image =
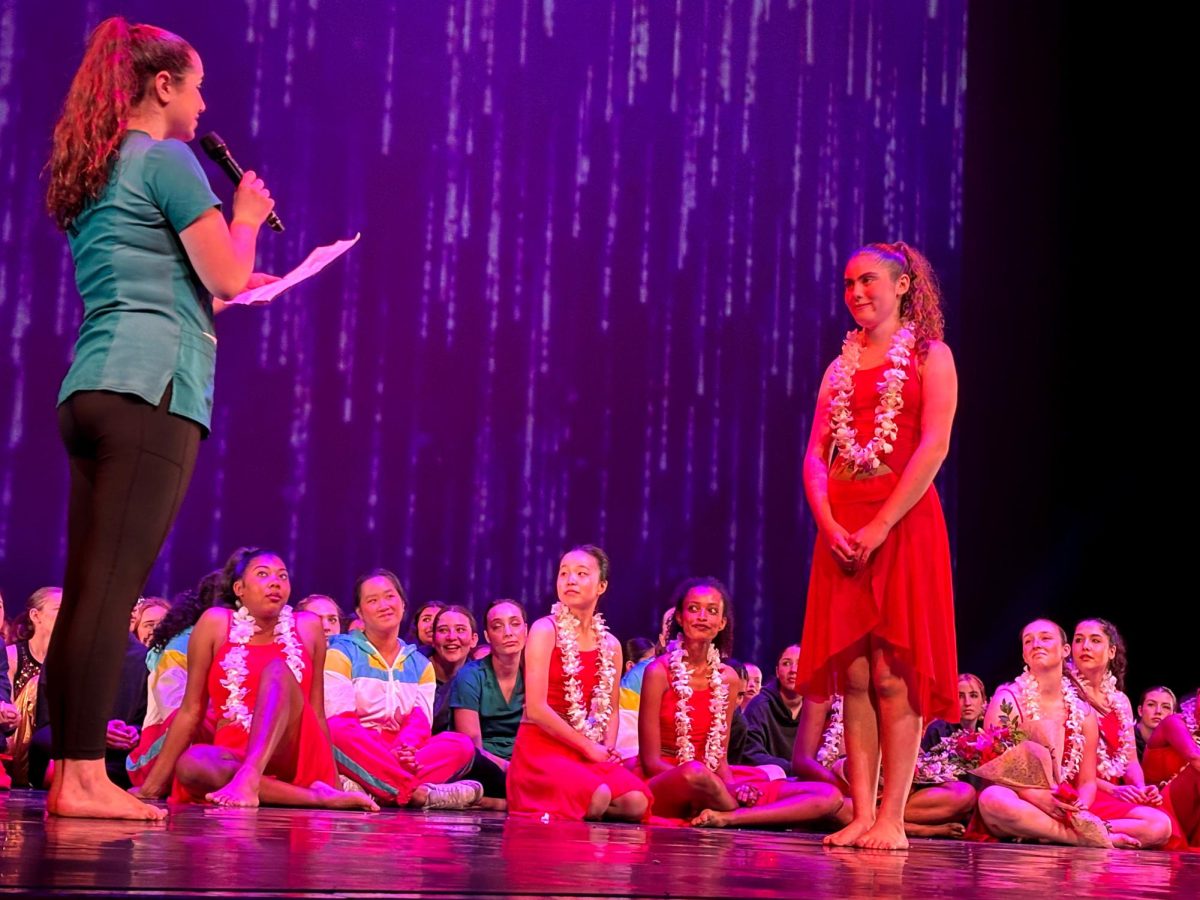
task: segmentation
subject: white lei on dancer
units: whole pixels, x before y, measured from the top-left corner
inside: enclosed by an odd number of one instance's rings
[[[1064,674],[1061,680],[1061,689],[1067,716],[1064,726],[1066,740],[1060,772],[1061,782],[1070,782],[1078,773],[1082,758],[1084,742],[1083,722],[1087,709],[1086,702],[1078,693],[1072,681]],[[1022,712],[1029,721],[1041,720],[1038,682],[1032,672],[1026,671],[1013,682],[1020,692]]]
[[[222,717],[236,723],[249,732],[254,718],[245,701],[247,693],[245,682],[248,672],[246,662],[248,654],[246,646],[253,635],[261,630],[257,622],[244,606],[239,606],[232,618],[229,630],[229,641],[233,646],[226,654],[220,665],[226,676],[219,683],[228,689],[228,697],[222,709]],[[302,681],[305,666],[302,648],[294,627],[294,613],[291,607],[284,605],[274,628],[274,642],[283,647],[287,665],[298,682]]]
[[[834,363],[831,373],[831,387],[833,394],[830,410],[830,425],[839,456],[844,459],[853,472],[871,473],[881,465],[880,456],[892,453],[898,432],[896,419],[904,405],[902,395],[903,385],[909,376],[905,370],[910,364],[915,338],[911,323],[903,322],[892,338],[887,353],[891,367],[884,371],[882,380],[876,384],[881,396],[876,407],[874,437],[863,447],[856,442],[857,432],[853,425],[852,401],[854,393],[853,377],[860,367],[864,335],[860,329],[847,332],[841,355]]]
[[[827,768],[832,769],[835,763],[845,755],[844,738],[844,727],[843,696],[835,693],[832,698],[829,723],[823,735],[822,744],[817,753],[817,761]]]
[[[590,704],[590,711],[584,710],[582,690],[578,676],[582,669],[578,641],[580,622],[568,607],[557,601],[552,608],[566,681],[564,692],[568,707],[567,720],[574,729],[595,742],[604,744],[612,711],[612,693],[616,680],[616,668],[607,647],[608,630],[602,615],[595,613],[592,618],[592,629],[598,651],[598,677]]]
[[[720,655],[715,646],[710,642],[707,653],[707,661],[711,691],[709,706],[712,719],[705,741],[705,766],[714,773],[719,767],[724,756],[724,738],[728,708],[728,687],[722,676],[722,667]],[[672,686],[678,698],[674,719],[676,727],[676,757],[680,764],[693,761],[695,757],[695,749],[691,739],[691,721],[689,701],[694,693],[691,683],[692,670],[687,663],[683,647],[680,643],[670,653],[668,663],[672,678]]]
[[[1101,689],[1105,706],[1116,712],[1120,730],[1118,749],[1111,756],[1102,734],[1097,745],[1097,773],[1107,781],[1115,782],[1125,774],[1128,764],[1129,755],[1136,752],[1134,733],[1134,723],[1128,700],[1125,694],[1117,690],[1115,676],[1109,671],[1102,680]]]

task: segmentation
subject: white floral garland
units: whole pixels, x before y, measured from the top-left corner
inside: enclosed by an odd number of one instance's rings
[[[1200,725],[1198,725],[1196,714],[1197,704],[1197,698],[1194,697],[1185,701],[1181,704],[1179,712],[1183,723],[1196,743],[1200,746]]]
[[[827,768],[832,769],[836,762],[845,755],[844,740],[844,729],[843,696],[835,693],[832,698],[829,724],[824,733],[821,747],[817,750],[817,761]]]
[[[602,615],[595,613],[592,618],[592,628],[598,651],[598,678],[590,704],[590,713],[584,709],[582,689],[578,677],[582,667],[578,642],[580,622],[568,607],[557,601],[552,608],[566,681],[564,693],[568,705],[567,720],[575,730],[597,743],[605,743],[612,710],[612,693],[616,680],[616,668],[608,651],[607,640],[609,633]]]
[[[221,667],[226,676],[219,683],[228,690],[228,696],[222,710],[222,717],[241,726],[249,733],[254,717],[245,702],[247,691],[245,680],[248,674],[246,645],[256,632],[261,630],[254,618],[245,607],[239,606],[231,621],[228,640],[233,645],[222,660]],[[302,680],[305,666],[302,647],[297,637],[294,625],[294,613],[291,607],[284,605],[274,628],[274,642],[283,647],[286,663],[299,684]]]
[[[857,432],[853,425],[852,399],[854,394],[853,377],[860,367],[864,333],[860,329],[847,332],[841,355],[834,363],[831,374],[832,397],[830,416],[832,434],[839,453],[853,472],[871,473],[881,465],[880,456],[892,453],[898,432],[896,419],[904,404],[902,392],[915,343],[911,323],[903,322],[892,338],[886,355],[892,366],[883,372],[883,378],[877,385],[881,397],[876,407],[874,436],[862,447],[856,442]]]
[[[1078,774],[1082,759],[1084,742],[1083,721],[1086,714],[1085,700],[1079,695],[1070,679],[1064,674],[1061,680],[1061,689],[1067,716],[1064,726],[1065,743],[1060,772],[1061,782],[1069,782]],[[1039,683],[1032,673],[1027,670],[1014,681],[1021,694],[1021,707],[1029,721],[1036,721],[1041,718],[1039,698]]]
[[[719,767],[724,756],[724,738],[728,708],[728,687],[723,678],[720,654],[714,645],[710,643],[707,652],[707,664],[710,670],[709,679],[711,691],[709,706],[712,719],[705,741],[705,763],[708,769],[715,772]],[[684,650],[680,643],[669,655],[668,663],[672,678],[672,686],[678,698],[674,717],[676,728],[676,758],[680,764],[693,761],[695,757],[695,749],[691,739],[691,721],[689,701],[694,693],[690,683],[692,672],[686,661]]]
[[[1109,671],[1103,679],[1101,686],[1105,706],[1116,711],[1120,729],[1120,740],[1115,754],[1110,755],[1102,733],[1097,743],[1097,773],[1107,781],[1116,782],[1126,773],[1130,752],[1135,753],[1134,722],[1129,710],[1129,702],[1125,694],[1117,690],[1115,676]]]

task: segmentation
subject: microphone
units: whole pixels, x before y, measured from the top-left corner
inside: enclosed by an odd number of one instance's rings
[[[244,170],[232,156],[226,144],[216,132],[211,132],[200,139],[201,146],[207,156],[219,166],[229,177],[235,185],[239,184],[244,174]],[[284,227],[276,211],[271,211],[265,221],[270,228],[277,232],[284,232]]]

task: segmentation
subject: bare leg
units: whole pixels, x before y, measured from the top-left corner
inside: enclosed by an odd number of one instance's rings
[[[860,652],[848,667],[843,697],[845,740],[847,752],[846,769],[855,816],[847,826],[823,839],[825,844],[833,846],[847,846],[855,843],[875,823],[875,799],[877,795],[880,757],[878,724],[873,703],[870,665],[867,655],[867,644],[864,639],[859,648]]]
[[[648,796],[640,791],[633,791],[611,800],[609,805],[603,814],[605,818],[621,821],[640,822],[649,810],[650,804]]]
[[[65,759],[54,762],[54,773],[46,810],[51,816],[157,821],[166,817],[166,811],[141,801],[111,782],[107,774],[104,759],[90,760]]]
[[[1030,839],[1059,844],[1074,845],[1078,843],[1078,834],[1063,822],[1052,817],[1021,798],[1010,788],[992,784],[979,795],[978,805],[980,813],[989,829],[999,837]]]
[[[691,825],[705,827],[734,827],[762,825],[791,825],[815,821],[835,814],[843,804],[842,794],[835,786],[819,782],[788,782],[783,787],[779,798],[772,803],[736,808],[730,811],[706,809],[692,820]]]
[[[609,808],[613,800],[611,791],[607,784],[601,784],[594,793],[589,803],[588,809],[585,814],[585,819],[590,820],[600,820]]]
[[[1137,806],[1125,817],[1108,821],[1113,844],[1120,847],[1139,847],[1143,849],[1155,849],[1162,846],[1169,840],[1171,833],[1171,823],[1169,817],[1161,810],[1146,806]]]
[[[867,849],[890,850],[905,849],[909,846],[904,827],[904,809],[910,793],[922,731],[921,716],[912,708],[908,694],[908,687],[889,648],[883,644],[871,647],[872,680],[879,712],[883,751],[883,793],[874,824],[854,842],[855,846]]]
[[[708,809],[727,811],[736,809],[739,805],[723,782],[702,763],[694,760],[677,766],[650,779],[648,785],[654,798],[654,811],[657,815],[689,818],[701,810]]]
[[[906,834],[910,837],[962,837],[965,832],[963,821],[974,808],[976,798],[974,789],[968,783],[956,781],[923,789],[910,795],[904,811],[904,825]]]
[[[377,810],[378,806],[365,794],[337,790],[321,782],[316,782],[310,787],[303,787],[267,776],[260,779],[257,798],[264,805],[294,807]],[[243,760],[228,750],[210,745],[193,745],[178,761],[176,769],[177,777],[194,795],[209,795],[222,789],[234,779],[243,767]]]
[[[260,797],[259,791],[265,769],[281,749],[290,749],[299,738],[300,719],[305,701],[294,676],[283,661],[275,659],[264,668],[260,679],[245,758],[238,770],[226,785],[208,794],[206,800],[222,806],[254,807],[261,801],[272,802]]]

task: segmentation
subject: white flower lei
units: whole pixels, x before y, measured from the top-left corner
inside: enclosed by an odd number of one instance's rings
[[[838,760],[845,755],[844,742],[844,730],[843,699],[842,695],[834,694],[832,699],[830,721],[828,726],[824,733],[822,744],[817,753],[817,760],[821,765],[831,769]]]
[[[1067,716],[1064,726],[1065,743],[1060,772],[1061,782],[1069,782],[1078,774],[1082,759],[1084,742],[1083,721],[1086,711],[1085,701],[1079,695],[1070,679],[1064,674],[1061,681],[1061,689]],[[1027,670],[1015,680],[1015,686],[1020,690],[1022,709],[1029,721],[1040,720],[1039,685],[1035,676]]]
[[[1126,773],[1130,751],[1135,751],[1135,741],[1133,735],[1134,724],[1126,695],[1116,689],[1116,677],[1110,672],[1104,676],[1101,687],[1105,705],[1110,709],[1116,711],[1120,729],[1120,740],[1115,754],[1109,754],[1105,740],[1101,733],[1097,746],[1097,773],[1108,782],[1115,782]]]
[[[233,615],[229,630],[229,641],[233,646],[226,654],[220,666],[227,676],[219,682],[228,689],[228,696],[222,710],[222,717],[240,725],[249,733],[253,717],[245,702],[247,691],[245,680],[248,673],[246,661],[248,655],[246,645],[256,632],[261,630],[254,618],[245,607],[239,607]],[[286,663],[298,682],[302,681],[305,664],[301,644],[297,637],[294,625],[294,614],[291,607],[284,605],[274,628],[274,642],[283,647]]]
[[[1196,716],[1197,702],[1197,698],[1192,698],[1182,703],[1179,710],[1183,723],[1196,743],[1200,746],[1200,725],[1198,725]]]
[[[607,647],[608,630],[602,615],[593,614],[592,627],[598,651],[598,677],[590,704],[590,715],[584,710],[582,689],[578,677],[581,670],[580,652],[578,645],[579,620],[562,602],[556,602],[552,608],[566,681],[564,693],[568,706],[567,719],[573,728],[593,741],[604,744],[611,715],[611,701],[613,688],[616,682],[616,668]]]
[[[892,366],[883,372],[883,378],[877,385],[881,398],[876,408],[874,437],[864,446],[857,445],[851,405],[854,392],[853,377],[860,367],[863,336],[862,330],[853,330],[847,333],[841,354],[834,364],[831,375],[832,398],[830,416],[830,425],[838,452],[853,472],[871,473],[881,465],[880,456],[893,452],[898,430],[895,420],[903,406],[902,388],[909,376],[906,372],[915,344],[915,337],[909,322],[903,322],[892,338],[886,355]]]
[[[728,687],[723,678],[720,654],[714,645],[710,643],[707,652],[707,664],[710,669],[709,679],[711,690],[709,705],[712,719],[705,742],[705,763],[708,769],[715,772],[719,767],[723,758],[723,737],[725,733],[728,708]],[[677,759],[680,764],[693,761],[695,757],[695,749],[691,740],[691,721],[689,701],[694,693],[690,683],[692,672],[686,661],[683,648],[681,644],[671,651],[668,661],[672,679],[672,686],[678,698],[675,713]]]

